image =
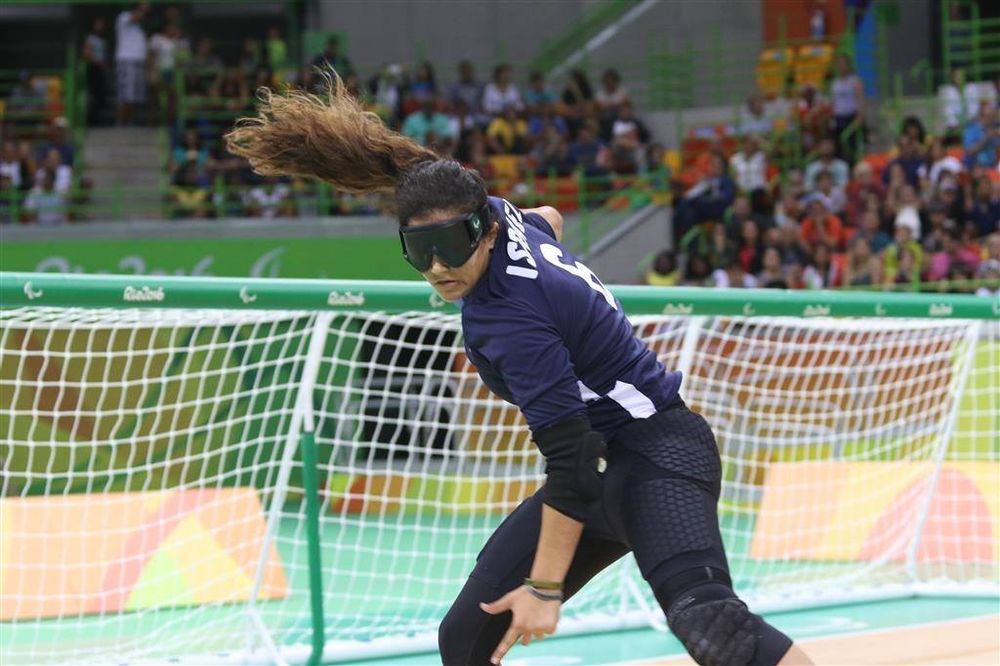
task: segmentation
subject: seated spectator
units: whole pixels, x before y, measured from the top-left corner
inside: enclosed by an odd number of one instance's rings
[[[814,147],[818,147],[822,140],[827,134],[832,112],[829,102],[812,85],[805,85],[801,90],[799,99],[796,105],[795,116],[801,132],[802,150],[811,151]],[[830,156],[835,154],[835,145],[830,139]]]
[[[9,224],[16,222],[16,213],[19,194],[14,186],[10,177],[6,173],[0,172],[0,225]]]
[[[451,105],[457,109],[459,105],[463,103],[473,117],[477,118],[477,122],[485,123],[481,116],[482,110],[481,106],[484,89],[483,84],[476,80],[472,63],[465,59],[458,65],[458,80],[449,87],[448,98]]]
[[[925,191],[934,191],[943,173],[951,173],[958,176],[965,170],[961,161],[954,156],[947,153],[942,139],[936,138],[931,142],[929,166],[924,163],[918,174],[921,181],[921,188]]]
[[[211,162],[211,157],[207,148],[203,144],[197,129],[186,129],[181,144],[174,147],[171,159],[170,170],[175,173],[180,169],[190,164],[194,164],[196,177],[200,183],[207,184]]]
[[[976,251],[971,251],[962,245],[959,230],[953,225],[943,236],[943,244],[938,250],[929,256],[927,278],[932,281],[947,280],[954,273],[956,269],[964,275],[970,275],[974,274],[980,262],[980,254]]]
[[[749,192],[767,187],[767,156],[761,148],[760,141],[754,134],[746,134],[743,138],[741,150],[731,157],[729,163],[737,188],[742,192]]]
[[[596,92],[595,100],[602,116],[612,119],[616,117],[623,104],[630,100],[629,93],[621,81],[621,77],[617,70],[609,68],[602,74],[602,87]]]
[[[574,168],[581,170],[585,176],[592,177],[607,175],[610,162],[610,158],[605,144],[598,138],[596,128],[592,125],[586,125],[580,129],[576,140],[569,145],[569,159]]]
[[[533,114],[529,117],[527,126],[529,138],[537,139],[549,125],[553,125],[556,129],[564,138],[569,136],[569,126],[565,119],[557,113],[556,107],[554,103],[545,103],[535,107]]]
[[[422,105],[426,100],[431,99],[436,100],[438,91],[436,81],[433,65],[427,61],[423,61],[415,68],[413,79],[410,84],[409,93],[415,105]]]
[[[773,288],[788,289],[788,284],[785,278],[785,273],[782,263],[780,251],[775,247],[767,247],[764,251],[762,261],[762,267],[756,276],[757,281],[760,287],[767,288]]]
[[[620,106],[618,116],[612,125],[611,140],[611,156],[612,170],[617,173],[630,174],[638,172],[643,164],[645,149],[645,144],[650,140],[650,133],[646,127],[634,114],[631,102],[627,100]]]
[[[882,263],[880,258],[874,254],[868,240],[865,235],[857,234],[850,241],[847,255],[845,260],[842,284],[847,287],[879,285],[882,281],[881,271]]]
[[[886,193],[885,186],[875,178],[873,169],[870,164],[864,161],[858,161],[853,170],[853,179],[847,184],[845,210],[846,220],[851,224],[856,223],[860,215],[864,210],[870,197],[875,197],[880,204],[884,200]]]
[[[726,172],[724,157],[720,154],[713,153],[710,158],[708,174],[684,194],[674,207],[674,219],[675,243],[694,226],[709,220],[721,221],[726,211],[733,202],[736,195],[736,186]]]
[[[523,96],[525,104],[530,108],[542,105],[553,104],[557,101],[555,94],[550,90],[546,84],[544,76],[540,71],[532,71],[529,77],[529,84]]]
[[[843,190],[834,186],[833,176],[828,171],[822,171],[817,175],[816,182],[816,189],[808,198],[819,198],[823,200],[826,209],[835,215],[842,216],[846,206],[846,196]]]
[[[433,133],[438,139],[449,140],[454,138],[452,134],[454,128],[448,116],[437,110],[437,101],[433,98],[424,99],[420,110],[414,112],[407,116],[402,128],[402,133],[423,145],[429,145],[428,134]]]
[[[517,111],[521,111],[524,106],[519,90],[512,81],[511,65],[501,64],[494,69],[493,80],[485,86],[483,94],[482,105],[484,113],[494,116],[502,114],[507,107],[511,106]]]
[[[693,286],[700,287],[709,286],[711,277],[711,271],[707,260],[703,255],[697,254],[690,254],[684,272],[684,276],[682,282],[683,286]]]
[[[314,57],[311,64],[313,68],[318,68],[322,70],[332,70],[343,76],[353,68],[350,60],[345,54],[341,53],[339,38],[335,35],[328,36],[328,38],[323,52]]]
[[[746,272],[742,264],[737,258],[728,263],[724,268],[719,268],[713,271],[711,276],[714,288],[755,288],[759,285],[755,276]]]
[[[958,227],[956,222],[947,217],[948,208],[941,201],[933,201],[928,208],[928,214],[929,228],[927,233],[923,234],[921,244],[925,252],[929,255],[943,250],[945,243],[945,236]]]
[[[906,226],[910,229],[912,238],[919,241],[921,237],[923,223],[921,217],[921,201],[916,192],[915,188],[908,184],[902,187],[900,191],[900,196],[896,204],[896,213],[894,221],[894,227]]]
[[[237,111],[248,107],[250,100],[250,96],[246,78],[241,70],[236,68],[229,68],[218,78],[211,94],[217,101],[217,106],[229,110]],[[269,80],[271,75],[266,74]],[[255,72],[256,77],[259,72]]]
[[[804,177],[804,185],[806,189],[812,191],[816,186],[816,179],[821,171],[827,171],[832,175],[835,187],[845,188],[849,178],[849,167],[845,161],[835,156],[835,146],[833,141],[829,139],[822,139],[817,148],[818,158],[807,165]]]
[[[781,227],[792,227],[797,229],[800,221],[805,216],[805,208],[803,199],[800,199],[789,192],[784,194],[780,202],[775,209],[775,225]]]
[[[227,171],[212,194],[212,205],[217,215],[224,218],[233,217],[240,217],[244,215],[246,195],[239,173],[235,171]]]
[[[171,205],[171,217],[175,219],[188,218],[203,218],[208,217],[210,206],[208,190],[200,182],[196,162],[188,161],[177,169],[173,183],[168,194],[168,201]]]
[[[921,145],[908,135],[904,134],[897,140],[898,150],[898,156],[889,163],[883,171],[883,182],[888,185],[893,167],[897,165],[902,169],[906,183],[917,189],[920,185],[920,174],[922,169],[926,169],[926,163]]]
[[[744,108],[742,109],[738,125],[738,133],[743,136],[750,135],[756,135],[760,137],[767,137],[773,131],[773,121],[766,115],[763,97],[759,93],[755,93],[747,98]]]
[[[72,185],[73,172],[71,166],[61,163],[61,157],[59,151],[54,148],[49,150],[35,175],[34,182],[42,182],[46,173],[52,175],[55,191],[64,195],[68,194]]]
[[[909,115],[904,118],[900,130],[900,134],[909,138],[916,148],[922,158],[926,159],[925,149],[927,148],[927,131],[919,116]]]
[[[195,55],[187,61],[185,66],[187,70],[185,90],[187,94],[195,96],[205,96],[210,95],[216,85],[217,81],[223,70],[223,64],[221,60],[214,52],[214,46],[211,39],[204,37],[199,40]]]
[[[291,216],[293,211],[293,202],[291,198],[291,191],[287,184],[276,179],[265,179],[247,193],[246,203],[249,215],[256,217],[272,218],[280,216]]]
[[[696,252],[705,256],[712,270],[723,269],[735,260],[739,260],[735,237],[724,224],[714,222],[711,226],[711,236],[707,247],[698,247]],[[691,253],[693,249],[689,247],[684,249]]]
[[[801,238],[804,243],[811,247],[821,244],[825,245],[835,251],[842,250],[846,245],[846,231],[840,218],[829,211],[822,198],[812,198],[807,205],[807,216],[802,222],[800,229]]]
[[[670,250],[664,250],[657,254],[653,261],[650,269],[645,276],[645,284],[652,286],[671,287],[676,286],[681,282],[681,273],[677,263],[676,254]]]
[[[47,131],[48,138],[40,147],[38,151],[38,158],[43,160],[50,150],[54,149],[59,152],[61,164],[74,166],[76,152],[69,133],[69,125],[67,120],[63,115],[54,118]]]
[[[66,196],[55,189],[55,175],[50,171],[44,170],[25,200],[24,205],[27,220],[43,226],[57,225],[64,223],[68,220],[68,202]]]
[[[980,103],[979,113],[976,118],[967,123],[963,135],[963,145],[966,155],[966,163],[969,168],[977,167],[996,168],[1000,151],[1000,127],[998,123],[996,106],[985,100]]]
[[[572,165],[569,155],[569,147],[565,138],[553,123],[545,126],[544,130],[531,152],[535,168],[536,176],[545,177],[553,173],[558,176],[568,176],[572,170]]]
[[[835,260],[835,256],[830,246],[825,243],[821,242],[815,245],[811,258],[802,273],[802,279],[806,288],[815,289],[829,288],[840,285],[842,277],[840,269],[841,264]]]
[[[737,257],[746,272],[752,274],[758,273],[762,267],[763,246],[759,229],[755,221],[748,219],[741,223],[739,244],[737,250]]]
[[[489,160],[489,146],[484,132],[478,125],[462,133],[457,151],[457,159],[463,164],[477,170],[485,180],[489,180],[492,176],[492,170]]]
[[[493,154],[524,154],[527,149],[527,123],[518,116],[517,108],[512,104],[506,107],[501,115],[493,119],[486,130],[487,139]]]
[[[919,278],[923,260],[923,251],[919,243],[913,239],[911,227],[904,225],[895,227],[894,240],[885,250],[883,254],[884,264],[884,278],[886,284],[910,283]]]
[[[15,189],[26,190],[31,188],[36,169],[32,168],[32,162],[19,156],[17,144],[12,140],[8,139],[3,141],[2,148],[0,148],[0,174],[10,179],[11,184]]]
[[[866,241],[871,252],[875,254],[880,254],[890,244],[891,240],[888,234],[882,231],[880,218],[877,211],[873,210],[867,210],[862,212],[859,218],[859,227],[852,238],[864,238]]]
[[[575,108],[588,103],[594,99],[593,89],[585,72],[579,69],[572,69],[569,74],[569,78],[566,86],[562,94],[562,101],[564,105]]]
[[[969,193],[967,200],[965,218],[975,222],[980,236],[986,236],[996,231],[1000,231],[1000,195],[997,184],[993,183],[988,177],[982,176],[975,183],[975,190]]]

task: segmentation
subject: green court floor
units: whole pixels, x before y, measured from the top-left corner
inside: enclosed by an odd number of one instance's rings
[[[797,640],[967,618],[1000,613],[1000,599],[915,598],[872,603],[848,605],[765,615],[769,622]],[[588,666],[607,665],[653,658],[683,655],[685,650],[671,635],[647,629],[557,638],[557,636],[526,647],[517,645],[504,661],[505,666]],[[335,662],[340,666],[429,666],[441,664],[435,653],[351,662]]]

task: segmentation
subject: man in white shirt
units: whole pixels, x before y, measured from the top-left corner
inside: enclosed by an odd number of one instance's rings
[[[144,104],[146,100],[146,73],[147,41],[141,22],[150,9],[148,3],[141,3],[133,9],[121,12],[116,19],[116,64],[118,111],[117,118],[120,125],[131,121],[135,106]]]
[[[747,193],[757,189],[767,188],[767,162],[765,153],[761,150],[759,141],[753,134],[744,135],[742,150],[733,155],[730,159],[730,166],[737,186],[740,191]]]

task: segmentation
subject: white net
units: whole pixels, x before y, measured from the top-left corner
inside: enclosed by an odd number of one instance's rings
[[[3,464],[0,565],[0,655],[5,663],[145,661],[199,655],[304,658],[311,646],[310,585],[300,434],[314,431],[318,457],[323,615],[327,655],[341,657],[433,647],[436,629],[492,528],[542,481],[540,460],[514,407],[489,394],[464,356],[458,317],[435,314],[330,313],[200,310],[98,310],[29,308],[0,314],[0,460]],[[632,323],[668,367],[685,370],[685,399],[709,420],[718,437],[725,477],[720,516],[737,590],[759,609],[927,591],[996,593],[1000,438],[1000,326],[996,322],[662,317],[635,317]],[[566,608],[563,629],[605,628],[657,619],[657,612],[629,557],[590,583]]]

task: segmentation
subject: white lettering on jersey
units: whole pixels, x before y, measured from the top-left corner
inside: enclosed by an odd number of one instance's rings
[[[507,265],[505,273],[530,279],[536,279],[538,274],[536,261],[530,251],[522,218],[521,211],[504,200],[504,207],[509,240],[506,247],[510,262],[526,262],[528,266]]]
[[[563,251],[558,247],[551,244],[542,244],[540,248],[543,256],[549,262],[565,271],[582,279],[594,290],[600,294],[614,310],[618,309],[616,301],[610,292],[590,269],[578,261],[573,264],[568,264],[561,261]]]

